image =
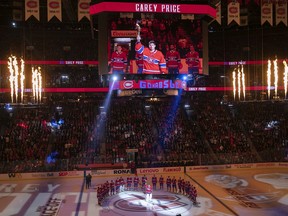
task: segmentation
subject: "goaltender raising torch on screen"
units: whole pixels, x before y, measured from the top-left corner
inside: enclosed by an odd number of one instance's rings
[[[135,47],[135,51],[139,54],[143,54],[143,74],[165,74],[167,73],[166,66],[166,61],[164,56],[162,52],[158,50],[156,50],[156,45],[155,41],[150,41],[149,44],[149,48],[145,47],[144,46],[140,41],[141,40],[140,31],[140,27],[138,23],[137,22],[136,27],[138,31],[137,40]]]

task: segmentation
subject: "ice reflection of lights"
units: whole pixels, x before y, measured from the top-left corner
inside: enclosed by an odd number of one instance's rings
[[[278,95],[278,69],[277,60],[276,58],[273,62],[274,68],[274,81],[275,93],[275,97],[279,96]]]
[[[267,83],[268,95],[268,99],[270,99],[270,95],[271,81],[271,62],[269,59],[268,61],[267,76]]]
[[[207,215],[210,210],[213,206],[210,198],[198,196],[196,201],[200,204],[195,208],[191,208],[192,203],[189,199],[185,197],[181,197],[183,195],[175,195],[182,198],[180,202],[189,204],[187,205],[185,204],[176,208],[169,208],[169,204],[172,200],[162,199],[156,196],[162,196],[158,193],[156,194],[154,199],[150,202],[145,202],[145,195],[140,192],[127,192],[122,193],[118,194],[117,201],[121,200],[125,200],[127,201],[126,205],[134,208],[134,213],[137,213],[137,215],[159,215],[174,216],[178,214],[181,215]],[[110,210],[114,210],[115,205],[112,198],[109,202],[114,204],[109,206]],[[119,207],[117,210],[119,211]]]
[[[24,90],[24,78],[25,80],[24,69],[25,65],[23,59],[20,59],[21,64],[20,69],[20,74],[19,74],[19,70],[17,58],[14,56],[12,56],[8,58],[8,67],[10,74],[9,79],[10,83],[10,87],[11,101],[13,104],[14,100],[14,95],[15,97],[15,102],[18,102],[18,97],[19,87],[18,83],[19,81],[19,77],[20,75],[20,82],[21,98],[21,102],[23,102]]]
[[[33,96],[35,103],[39,103],[41,102],[42,94],[42,81],[41,68],[39,67],[35,69],[32,66],[32,88]]]
[[[235,101],[236,93],[236,73],[235,68],[232,74],[233,78],[233,91],[234,99]]]
[[[286,61],[285,60],[283,61],[284,67],[284,84],[285,98],[286,100],[287,90],[288,76],[288,67]]]
[[[125,193],[120,193],[119,195],[120,199],[126,200],[127,201],[127,205],[130,206],[134,207],[134,211],[137,211],[137,213],[142,215],[141,212],[147,212],[162,213],[160,212],[164,211],[166,216],[171,216],[175,215],[175,213],[172,209],[170,212],[169,208],[164,208],[161,206],[166,206],[165,204],[170,203],[166,201],[168,200],[154,199],[152,199],[151,202],[146,202],[145,199],[145,194],[144,194],[140,192],[133,192],[133,194]],[[186,206],[184,207],[180,208],[177,208],[177,211],[181,212],[185,212],[187,211]],[[137,195],[138,199],[134,199],[135,195]],[[129,198],[133,197],[131,198],[134,198],[129,201]],[[142,199],[140,198],[141,196],[142,198]],[[137,210],[138,208],[138,212]]]

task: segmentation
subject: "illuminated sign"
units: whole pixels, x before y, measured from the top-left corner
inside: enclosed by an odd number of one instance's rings
[[[123,80],[109,83],[111,88],[114,90],[118,90],[137,89],[186,89],[186,81],[178,80],[165,80],[161,79],[157,80],[141,80],[137,81],[133,80]]]
[[[132,12],[159,13],[168,13],[189,14],[199,14],[208,15],[214,18],[216,17],[216,9],[210,6],[211,5],[188,4],[169,4],[147,3],[138,3],[116,2],[100,2],[102,3],[95,4],[90,6],[90,15],[99,14],[97,13],[106,12],[129,12],[134,13]]]
[[[130,38],[128,37],[137,37],[137,31],[135,30],[112,30],[111,33],[111,37],[119,37],[121,38],[126,37]]]
[[[136,3],[135,6],[135,11],[138,12],[151,12],[168,13],[181,13],[180,9],[180,5],[166,4],[160,4],[162,5],[156,4],[140,4]],[[161,7],[158,7],[159,6]]]

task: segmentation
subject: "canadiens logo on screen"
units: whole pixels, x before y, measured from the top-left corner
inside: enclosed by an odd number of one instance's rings
[[[133,81],[131,80],[127,81],[126,80],[123,84],[123,85],[125,89],[129,89],[133,88]]]

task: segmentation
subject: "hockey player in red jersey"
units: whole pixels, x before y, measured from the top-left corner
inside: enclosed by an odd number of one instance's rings
[[[190,52],[187,53],[185,57],[186,59],[186,63],[188,67],[188,76],[190,76],[192,80],[192,82],[191,82],[193,86],[196,84],[196,78],[199,72],[199,53],[196,51],[195,50],[193,45],[191,43],[190,48]]]
[[[110,186],[110,195],[114,195],[115,193],[115,182],[112,180],[111,179]]]
[[[148,180],[146,176],[144,176],[146,175],[142,176],[142,191],[146,191],[145,190],[147,184],[147,180]]]
[[[133,180],[134,184],[134,191],[138,191],[139,187],[138,189],[139,184],[139,180],[140,181],[138,176],[136,174]]]
[[[174,45],[175,44],[171,44],[170,46],[170,50],[166,53],[166,62],[169,74],[179,74],[179,68],[181,64],[180,54],[179,53],[176,49]]]
[[[146,185],[145,191],[146,195],[146,202],[151,202],[152,200],[152,190],[153,192],[151,185],[147,184],[149,185]]]
[[[195,50],[193,45],[191,43],[190,48],[190,52],[187,53],[185,57],[186,57],[186,63],[188,66],[188,74],[193,74],[191,75],[199,73],[199,53],[196,51]]]
[[[153,190],[156,190],[157,178],[155,175],[153,175],[152,180]]]
[[[156,45],[155,41],[149,41],[149,48],[145,47],[141,42],[140,43],[141,37],[138,33],[137,40],[135,47],[135,51],[139,54],[143,54],[143,74],[165,74],[167,73],[166,66],[166,61],[164,56],[162,52],[158,50],[156,50]],[[140,28],[139,24],[136,24],[136,28]]]
[[[136,53],[135,58],[138,69],[137,70],[137,74],[142,74],[143,70],[143,54],[140,54]]]
[[[163,176],[161,175],[159,179],[160,189],[161,190],[163,190],[164,180]]]
[[[113,52],[111,58],[111,63],[112,73],[115,74],[124,74],[125,71],[127,67],[127,55],[126,53],[122,51],[122,46],[118,44],[116,49],[117,50]]]
[[[126,181],[127,185],[127,190],[131,190],[132,185],[132,181],[133,181],[131,176],[128,176],[127,179],[127,183]]]

